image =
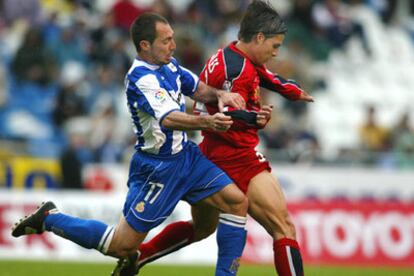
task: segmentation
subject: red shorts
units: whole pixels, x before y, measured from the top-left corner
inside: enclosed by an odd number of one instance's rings
[[[211,160],[202,143],[200,144],[200,148],[203,153],[214,163],[224,171],[228,174],[228,175],[242,191],[246,194],[250,180],[261,172],[265,170],[271,172],[271,168],[269,163],[262,154],[258,152],[253,149],[235,149],[235,151],[239,151],[237,158],[229,159],[222,159],[212,158]]]

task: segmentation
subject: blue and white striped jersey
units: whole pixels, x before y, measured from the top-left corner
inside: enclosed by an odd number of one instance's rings
[[[178,64],[178,62],[174,59],[167,65],[160,66],[148,63],[139,59],[135,59],[127,74],[125,83],[126,89],[128,106],[131,114],[134,126],[134,130],[137,136],[137,141],[135,148],[141,151],[162,156],[168,156],[180,152],[187,142],[187,134],[183,131],[169,130],[162,127],[161,122],[166,115],[175,110],[185,112],[185,101],[183,94],[187,96],[192,96],[198,88],[199,77]]]

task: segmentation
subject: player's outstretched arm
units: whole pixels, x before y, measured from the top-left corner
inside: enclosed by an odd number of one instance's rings
[[[314,102],[314,98],[308,94],[305,90],[303,90],[298,99],[299,101]]]
[[[162,126],[168,129],[177,130],[205,130],[207,129],[222,132],[227,131],[231,126],[233,122],[230,116],[227,116],[221,113],[217,113],[213,115],[200,116],[196,116],[188,114],[183,112],[177,111],[173,111],[166,116],[161,122]]]
[[[222,112],[224,106],[230,106],[236,109],[245,109],[245,102],[243,98],[240,94],[236,93],[230,93],[224,90],[220,90],[207,85],[200,81],[197,89],[195,93],[192,98],[196,101],[204,103],[218,103],[219,111]]]
[[[260,78],[260,85],[265,88],[271,91],[276,92],[280,94],[286,98],[290,100],[299,101],[313,102],[314,101],[313,97],[309,95],[306,91],[301,88],[299,84],[295,81],[290,79],[285,79],[279,75],[276,74],[267,69],[265,66],[256,68]]]

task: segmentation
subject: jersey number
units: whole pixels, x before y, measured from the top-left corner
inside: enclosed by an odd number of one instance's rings
[[[218,58],[218,54],[215,54],[215,55],[211,57],[210,61],[207,66],[209,74],[210,73],[212,73],[217,65],[219,64]]]
[[[144,199],[145,202],[149,202],[150,204],[154,203],[154,202],[160,194],[164,187],[164,184],[152,182],[149,182],[150,188],[146,195]]]

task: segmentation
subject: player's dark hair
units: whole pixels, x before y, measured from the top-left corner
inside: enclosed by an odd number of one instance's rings
[[[248,6],[240,24],[240,28],[238,36],[239,40],[246,42],[250,42],[254,36],[261,32],[265,35],[266,38],[278,35],[279,34],[285,34],[287,31],[287,27],[286,25],[278,13],[269,3],[264,1],[255,0]]]
[[[138,53],[141,51],[140,42],[143,40],[149,41],[152,44],[156,37],[156,23],[161,22],[167,24],[169,24],[167,20],[162,16],[158,14],[154,13],[144,13],[136,18],[132,24],[130,28],[130,35],[136,49]]]

